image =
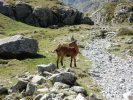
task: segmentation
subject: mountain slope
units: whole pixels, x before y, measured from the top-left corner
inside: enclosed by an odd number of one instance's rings
[[[95,10],[101,6],[101,4],[105,3],[106,2],[117,2],[120,0],[59,0],[62,2],[67,5],[71,6],[78,9],[79,10],[84,12],[89,11]]]

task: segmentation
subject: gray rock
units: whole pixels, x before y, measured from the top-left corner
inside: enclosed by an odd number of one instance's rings
[[[54,83],[56,82],[60,82],[65,83],[69,85],[73,85],[75,82],[77,78],[76,77],[76,76],[69,72],[61,72],[63,73],[55,74],[54,75],[50,77],[50,80]]]
[[[74,100],[76,97],[76,95],[71,95],[66,97],[62,100]]]
[[[133,100],[133,92],[132,91],[128,91],[130,92],[127,92],[123,94],[124,100]]]
[[[49,94],[47,94],[43,95],[40,99],[41,100],[51,100],[52,98],[53,97]]]
[[[41,88],[36,90],[38,91],[36,92],[44,93],[48,93],[49,91],[49,89],[47,88]]]
[[[48,64],[47,65],[45,64],[37,65],[38,69],[38,73],[43,74],[44,71],[51,72],[55,70],[56,68],[57,67],[53,64],[52,63]]]
[[[83,17],[81,21],[81,24],[85,24],[94,25],[94,22],[88,17]]]
[[[36,26],[40,27],[39,23],[36,17],[32,14],[31,14],[25,18],[24,21],[26,23],[30,25]]]
[[[20,35],[16,35],[14,36],[9,37],[2,39],[0,39],[0,57],[7,58],[16,58],[31,57],[37,55],[38,45],[37,41],[31,38],[28,38],[24,36]]]
[[[54,88],[59,89],[63,89],[70,88],[70,86],[66,84],[59,82],[55,82],[54,84]]]
[[[3,99],[6,100],[13,100],[13,96],[12,95],[8,95]]]
[[[18,20],[22,20],[22,21],[32,13],[32,7],[29,5],[25,3],[19,2],[18,1],[15,5],[15,9],[14,7],[15,10],[15,14]]]
[[[82,13],[75,9],[71,8],[67,6],[63,6],[59,8],[58,9],[56,14],[60,17],[61,22],[66,25],[79,24],[80,24],[82,16]]]
[[[91,93],[89,96],[89,100],[97,100],[97,98],[95,94]]]
[[[87,100],[83,94],[79,93],[74,100]],[[90,99],[89,98],[89,100],[90,100]]]
[[[130,14],[128,18],[129,23],[133,23],[133,12],[131,13]]]
[[[84,88],[80,86],[74,86],[70,88],[72,89],[71,90],[77,93],[80,93],[85,94],[86,92]]]
[[[119,3],[121,4],[118,4],[115,10],[114,17],[116,22],[118,23],[127,22],[132,23],[133,21],[133,15],[132,10],[132,6],[129,6],[129,5],[125,3],[126,4],[122,3]]]
[[[0,87],[0,95],[7,95],[8,93],[8,89],[4,87]]]
[[[15,84],[17,85],[12,86],[9,91],[9,92],[13,93],[11,92],[16,92],[18,91],[22,92],[20,91],[26,90],[26,89],[28,82],[21,80],[20,80]]]
[[[75,40],[74,36],[73,35],[68,37],[68,41],[71,42]]]
[[[40,100],[43,95],[44,94],[39,94],[32,100]]]
[[[31,81],[32,84],[39,84],[40,85],[44,83],[45,81],[44,77],[37,75],[33,76],[33,77]]]
[[[124,42],[127,44],[133,44],[133,38],[129,38],[127,41]]]
[[[31,96],[35,93],[36,89],[35,85],[34,85],[30,83],[28,83],[26,88],[26,92],[22,93],[23,98],[24,97],[27,96]]]

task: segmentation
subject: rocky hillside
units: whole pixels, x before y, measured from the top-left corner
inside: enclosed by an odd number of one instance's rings
[[[65,4],[73,7],[83,12],[86,12],[88,16],[90,16],[92,20],[93,20],[95,24],[100,24],[98,23],[103,24],[107,23],[116,24],[126,22],[131,23],[133,22],[132,17],[133,10],[132,9],[133,6],[132,1],[128,0],[99,0],[101,1],[97,0],[82,0],[84,1],[78,0],[61,0],[61,2],[65,3]]]
[[[133,18],[132,14],[133,12],[133,3],[105,3],[107,4],[103,5],[104,6],[100,8],[91,14],[90,16],[95,23],[96,24],[102,24],[109,23],[113,25],[121,23],[132,23],[133,21],[132,17]]]
[[[89,17],[85,16],[83,16],[83,13],[75,9],[71,8],[67,6],[65,6],[58,4],[54,4],[56,5],[50,8],[45,7],[33,7],[27,3],[23,2],[17,2],[13,5],[4,4],[6,3],[4,2],[0,2],[0,13],[1,13],[9,17],[18,21],[24,22],[24,23],[35,26],[40,27],[46,27],[54,25],[59,26],[59,27],[65,25],[83,24],[85,24],[93,25],[94,24]]]
[[[88,12],[86,11],[91,12],[97,9],[104,3],[117,2],[120,0],[99,0],[101,1],[97,0],[59,0],[65,4],[75,8],[83,12]]]

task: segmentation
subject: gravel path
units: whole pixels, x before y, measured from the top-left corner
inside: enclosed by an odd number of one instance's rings
[[[124,92],[133,91],[133,57],[128,57],[127,60],[125,60],[119,57],[117,57],[114,55],[110,54],[107,50],[111,44],[105,39],[97,39],[87,44],[85,50],[82,51],[82,54],[92,60],[93,64],[92,70],[90,72],[94,80],[101,88],[103,96],[107,99],[105,100],[123,100],[122,96]]]

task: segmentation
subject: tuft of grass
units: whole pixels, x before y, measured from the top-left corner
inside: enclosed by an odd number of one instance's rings
[[[115,9],[117,5],[117,3],[115,2],[111,3],[106,3],[103,5],[103,9],[105,9],[106,13],[106,21],[109,22],[111,21],[114,15]]]

